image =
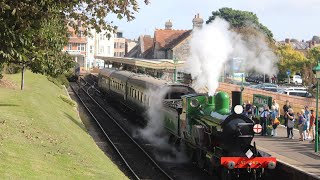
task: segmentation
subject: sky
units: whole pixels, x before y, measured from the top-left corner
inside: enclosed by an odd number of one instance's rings
[[[119,20],[113,15],[109,15],[110,22],[113,21],[113,25],[117,25],[123,33],[124,37],[131,39],[137,39],[141,35],[153,35],[155,28],[164,29],[164,25],[166,21],[171,20],[173,24],[173,29],[192,29],[192,19],[198,12],[205,22],[208,19],[212,12],[224,7],[228,7],[239,10],[243,10],[253,12],[258,16],[260,23],[268,27],[273,32],[274,38],[278,41],[283,40],[286,38],[294,38],[300,40],[310,40],[314,34],[320,36],[320,20],[319,16],[320,12],[320,0],[150,0],[150,5],[145,5],[142,0],[138,0],[140,7],[139,13],[134,14],[136,18],[132,21],[128,22],[125,19]]]

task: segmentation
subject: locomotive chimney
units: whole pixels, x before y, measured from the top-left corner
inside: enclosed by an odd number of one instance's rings
[[[234,112],[234,107],[237,105],[241,105],[241,100],[240,102],[241,98],[241,92],[239,91],[232,91],[232,110],[231,110],[233,114]]]

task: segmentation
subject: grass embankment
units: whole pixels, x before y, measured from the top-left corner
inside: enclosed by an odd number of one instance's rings
[[[108,157],[98,148],[93,140],[86,131],[84,126],[77,115],[76,109],[72,107],[72,103],[65,102],[61,96],[66,92],[48,80],[45,76],[34,74],[27,71],[25,83],[25,90],[19,90],[19,82],[22,74],[11,75],[7,75],[6,78],[18,84],[16,90],[10,89],[0,88],[0,179],[127,179],[126,177]]]

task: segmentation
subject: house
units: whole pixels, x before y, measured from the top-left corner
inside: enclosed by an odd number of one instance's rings
[[[150,35],[141,35],[138,39],[137,45],[130,51],[124,56],[129,57],[135,58],[154,59],[172,59],[180,61],[186,61],[190,54],[190,50],[189,41],[193,30],[197,29],[202,27],[204,21],[198,14],[194,17],[192,21],[193,25],[193,29],[188,30],[177,30],[172,28],[173,24],[170,20],[165,23],[165,29],[157,29],[154,31],[154,35],[153,39]]]

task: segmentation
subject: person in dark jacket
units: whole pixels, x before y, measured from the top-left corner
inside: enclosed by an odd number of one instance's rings
[[[285,120],[284,125],[287,126],[288,120],[288,115],[287,114],[290,107],[291,109],[291,107],[288,100],[286,100],[286,104],[283,106],[284,120]]]
[[[261,134],[262,136],[266,136],[267,134],[267,124],[270,117],[270,113],[269,108],[267,105],[264,105],[264,109],[262,113],[260,115],[260,123],[262,127],[262,131]]]

